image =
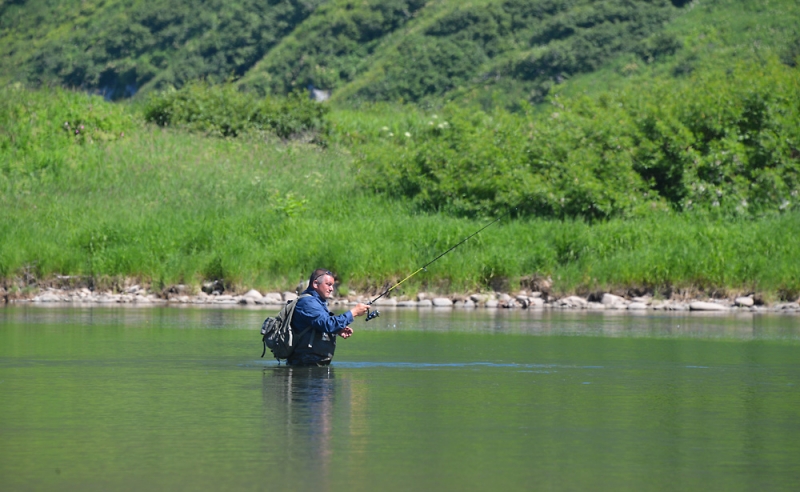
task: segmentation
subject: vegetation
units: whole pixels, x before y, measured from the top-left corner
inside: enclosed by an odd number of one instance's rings
[[[310,14],[323,0],[276,0],[265,2],[251,0],[194,2],[186,0],[170,0],[156,3],[139,0],[30,0],[25,2],[0,2],[0,45],[8,45],[6,75],[24,83],[42,85],[58,85],[95,90],[111,98],[129,97],[140,90],[178,87],[201,78],[220,83],[232,76],[241,76]]]
[[[308,20],[300,25],[273,50],[248,72],[242,81],[242,86],[263,94],[268,93],[285,94],[311,84],[322,89],[333,90],[355,79],[373,63],[372,59],[386,37],[407,24],[427,6],[424,0],[403,0],[391,2],[372,0],[357,2],[347,1],[330,1],[320,6]]]
[[[769,297],[795,300],[800,292],[798,236],[800,232],[800,79],[797,66],[797,3],[783,0],[760,2],[573,1],[359,2],[190,3],[174,0],[155,6],[134,0],[72,1],[0,2],[0,210],[0,277],[10,286],[75,274],[98,286],[131,276],[159,287],[221,279],[228,288],[289,288],[321,265],[336,271],[345,289],[364,291],[404,277],[497,215],[511,210],[510,216],[409,282],[404,293],[516,288],[550,275],[557,293],[632,289],[666,295],[678,291],[723,293],[760,292]],[[308,83],[333,90],[333,105],[316,104],[298,90]],[[107,102],[126,93],[142,94],[129,103]],[[81,87],[99,95],[53,88],[49,85]]]
[[[206,83],[190,83],[178,91],[168,91],[151,96],[144,109],[145,120],[163,126],[176,126],[213,135],[235,137],[245,132],[271,132],[284,139],[306,136],[311,140],[320,142],[329,129],[325,116],[330,108],[316,103],[299,91],[286,98],[260,98],[237,91],[231,84],[210,85]]]
[[[346,288],[363,292],[401,278],[486,222],[420,211],[411,203],[373,194],[354,178],[348,154],[305,144],[282,143],[261,133],[243,133],[237,138],[209,138],[144,124],[136,106],[117,106],[96,97],[58,90],[33,92],[18,88],[3,91],[4,112],[20,125],[31,122],[30,136],[24,141],[4,132],[0,206],[7,212],[0,219],[0,275],[12,283],[15,277],[46,280],[57,274],[81,275],[95,285],[110,285],[126,276],[164,287],[180,282],[198,286],[203,280],[222,279],[228,288],[290,288],[320,264],[335,270]],[[592,225],[580,220],[514,219],[494,226],[410,281],[405,295],[419,290],[458,291],[525,286],[535,277],[552,276],[556,292],[589,292],[635,288],[664,294],[685,289],[718,293],[755,291],[789,299],[800,292],[797,235],[800,231],[800,213],[788,210],[765,219],[724,221],[697,214],[657,210],[631,219],[612,219]],[[62,130],[63,121],[85,126],[80,136]],[[336,121],[335,132],[345,130],[345,113]],[[338,149],[349,134],[333,133]],[[42,156],[61,156],[48,161]]]
[[[514,110],[522,100],[538,104],[557,86],[592,87],[599,80],[606,84],[650,71],[667,70],[677,77],[710,63],[726,64],[768,49],[783,56],[787,64],[793,63],[800,37],[796,22],[800,8],[794,0],[706,0],[697,3],[684,0],[482,0],[471,2],[404,0],[399,2],[336,0],[205,1],[169,0],[155,4],[138,0],[0,1],[0,83],[20,82],[27,86],[64,86],[97,92],[112,99],[182,86],[201,79],[216,84],[235,78],[240,88],[261,94],[286,95],[310,85],[332,91],[335,102],[350,105],[376,101],[420,103],[437,108],[444,99],[478,103],[487,109],[500,105]]]
[[[499,91],[510,92],[524,99],[540,102],[553,86],[578,73],[594,71],[612,57],[628,51],[638,51],[649,56],[672,54],[680,44],[671,34],[659,34],[645,43],[648,38],[659,33],[665,21],[677,14],[677,9],[667,0],[632,2],[624,0],[595,0],[530,2],[526,0],[504,0],[497,2],[478,2],[461,4],[415,24],[416,29],[383,50],[382,56],[365,75],[344,89],[342,97],[373,101],[421,101],[439,97],[460,88],[488,85]]]
[[[99,98],[62,90],[27,91],[18,86],[2,90],[0,100],[0,179],[4,189],[15,191],[28,188],[36,183],[56,180],[82,166],[82,157],[86,148],[120,139],[133,125],[133,115],[123,107],[106,104]]]
[[[774,60],[763,64],[742,64],[732,69],[699,73],[676,82],[652,81],[627,90],[604,94],[598,97],[552,98],[549,112],[510,113],[499,108],[490,114],[449,104],[440,114],[399,122],[368,134],[362,132],[361,181],[372,189],[392,196],[412,199],[421,209],[468,215],[495,215],[514,208],[517,215],[594,220],[641,215],[656,209],[695,210],[721,217],[754,217],[800,209],[800,78],[797,71]]]

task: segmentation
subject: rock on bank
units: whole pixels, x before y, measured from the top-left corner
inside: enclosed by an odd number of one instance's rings
[[[800,301],[776,303],[771,305],[758,302],[753,296],[741,296],[729,299],[655,299],[650,296],[634,297],[624,297],[608,293],[584,297],[574,295],[559,297],[540,292],[521,291],[512,294],[492,292],[444,296],[435,296],[420,292],[415,298],[381,298],[373,304],[377,307],[431,309],[517,309],[526,310],[549,309],[572,310],[647,311],[688,311],[711,312],[750,311],[771,311],[791,313],[800,313]],[[78,304],[174,305],[233,306],[249,306],[255,308],[276,309],[288,301],[297,298],[297,292],[261,292],[253,288],[241,294],[232,294],[213,289],[208,292],[191,293],[187,287],[178,284],[159,292],[135,285],[120,291],[95,291],[85,287],[72,289],[66,288],[46,288],[25,294],[8,292],[0,287],[0,296],[6,303],[27,303],[42,304],[59,303]],[[368,302],[371,298],[365,295],[351,295],[346,297],[336,297],[331,302],[332,306],[341,308],[360,302]]]

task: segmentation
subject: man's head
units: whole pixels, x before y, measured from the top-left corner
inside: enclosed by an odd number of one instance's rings
[[[333,296],[334,285],[335,281],[333,273],[325,269],[316,269],[309,278],[309,285],[323,300],[327,300]]]

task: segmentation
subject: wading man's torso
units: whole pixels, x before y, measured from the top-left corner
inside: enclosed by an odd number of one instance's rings
[[[336,334],[353,322],[353,314],[349,311],[337,316],[328,310],[327,303],[313,290],[309,288],[303,293],[311,295],[298,299],[292,321],[292,326],[295,333],[300,333],[310,326],[310,330],[298,341],[293,353],[288,360],[289,365],[325,365],[330,363],[334,355],[336,344]]]
[[[348,338],[354,333],[349,324],[353,322],[354,317],[364,315],[368,310],[368,306],[360,303],[348,311],[340,315],[335,315],[328,310],[327,300],[332,297],[334,288],[334,276],[329,270],[319,269],[314,271],[309,280],[309,286],[296,302],[295,310],[291,321],[291,325],[295,334],[308,330],[296,343],[293,353],[287,360],[288,365],[326,365],[331,363],[336,347],[336,337]]]

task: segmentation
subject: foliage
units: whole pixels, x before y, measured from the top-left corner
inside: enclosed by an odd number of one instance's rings
[[[451,291],[515,285],[529,275],[552,275],[557,291],[594,291],[634,286],[667,292],[671,289],[766,291],[787,298],[798,291],[798,141],[797,3],[789,0],[711,0],[704,2],[543,1],[481,0],[476,2],[274,1],[263,3],[171,0],[156,4],[136,0],[0,2],[0,213],[0,277],[70,275],[139,277],[156,285],[221,278],[227,284],[288,289],[320,264],[335,270],[346,286],[360,291],[403,277],[485,223],[479,218],[518,207],[513,220],[475,238],[408,283],[410,289]],[[298,93],[279,96],[309,83],[334,90],[334,101],[393,101],[331,111]],[[66,84],[114,97],[163,87],[141,106],[108,103],[95,96],[54,89],[24,90],[28,83],[43,86]],[[286,139],[308,135],[339,145],[324,149],[252,136],[264,130]],[[235,90],[244,86],[276,94],[266,99]],[[166,130],[142,124],[140,110]],[[427,109],[396,103],[400,100],[422,102]],[[183,130],[238,138],[206,138]]]
[[[789,66],[794,67],[798,66],[798,61],[800,61],[800,34],[796,39],[787,46],[781,54],[781,58],[784,63]]]
[[[369,101],[415,102],[438,108],[445,99],[478,104],[487,109],[498,106],[516,109],[522,101],[540,103],[553,89],[595,92],[606,84],[622,84],[634,75],[671,73],[675,76],[745,58],[762,59],[778,52],[789,66],[795,62],[799,6],[794,0],[709,0],[701,2],[678,0],[480,0],[473,2],[405,0],[396,2],[337,0],[230,0],[146,2],[142,0],[26,0],[0,3],[0,84],[18,81],[28,86],[65,86],[99,93],[112,100],[140,93],[173,88],[201,79],[217,84],[235,78],[240,87],[264,94],[285,95],[310,85],[332,91],[332,101],[356,105]]]
[[[310,100],[305,94],[297,92],[286,98],[260,98],[250,93],[242,93],[231,84],[210,85],[202,82],[188,83],[179,91],[166,91],[151,96],[144,108],[145,119],[162,126],[179,126],[191,130],[228,137],[235,137],[247,131],[269,131],[284,139],[312,136],[317,141],[326,134],[328,125],[325,117],[329,107]]]
[[[581,118],[573,113],[554,113],[550,122],[521,117],[500,110],[487,114],[449,106],[440,117],[430,119],[429,124],[384,133],[379,144],[366,146],[360,163],[362,183],[377,191],[411,198],[424,210],[436,210],[469,215],[496,215],[510,209],[516,209],[516,214],[563,218],[568,217],[605,218],[622,214],[634,208],[638,199],[643,203],[647,196],[645,182],[633,171],[630,156],[622,148],[630,145],[615,132],[576,127]]]
[[[177,283],[198,284],[205,280],[222,280],[227,288],[291,289],[313,269],[322,266],[335,270],[342,284],[359,293],[402,278],[487,223],[483,220],[459,218],[448,214],[420,213],[408,203],[375,195],[355,181],[351,159],[345,151],[253,138],[206,138],[194,133],[158,128],[128,114],[128,108],[77,92],[9,90],[3,93],[3,128],[17,128],[17,133],[5,133],[0,156],[6,170],[0,176],[0,275],[8,283],[16,276],[45,280],[57,274],[84,276],[92,279],[134,277],[158,288]],[[788,208],[781,214],[753,220],[718,220],[694,211],[681,213],[657,212],[627,220],[611,219],[590,224],[580,220],[549,220],[517,217],[494,225],[403,285],[406,294],[422,290],[450,292],[517,286],[531,275],[552,276],[556,292],[591,292],[629,288],[668,293],[677,289],[769,293],[777,298],[800,291],[799,213]],[[384,142],[405,128],[430,128],[431,117],[381,104],[371,113],[353,111],[334,113],[334,143],[350,142],[357,151],[381,133]],[[61,129],[65,108],[72,108],[92,136],[81,141]],[[477,122],[494,122],[501,142],[503,129],[521,119],[506,120],[473,114]],[[34,170],[32,156],[60,159],[58,166]],[[102,142],[92,128],[106,124],[111,135],[125,134]],[[378,126],[394,110],[398,127],[383,130]],[[399,158],[413,146],[387,146]],[[559,109],[567,117],[580,121],[569,108]],[[465,138],[482,138],[479,133],[468,133]]]
[[[4,6],[9,22],[3,25],[9,54],[6,76],[32,85],[60,85],[98,91],[110,98],[129,97],[141,90],[179,88],[191,80],[205,79],[215,83],[244,76],[243,85],[263,93],[287,94],[310,84],[330,91],[352,83],[344,92],[355,99],[416,101],[438,97],[459,87],[503,83],[524,87],[531,99],[540,101],[553,85],[576,73],[592,71],[614,55],[639,49],[645,56],[675,51],[675,39],[667,48],[638,45],[651,35],[659,35],[664,23],[678,11],[669,1],[589,0],[507,0],[461,4],[415,0],[396,2],[335,0],[207,1],[168,0],[157,4],[140,0],[70,0],[60,5],[48,0],[33,0],[27,4]]]
[[[654,87],[631,114],[635,123],[636,169],[650,183],[652,188],[666,198],[679,210],[699,209],[725,215],[761,215],[798,207],[798,190],[800,186],[800,107],[796,104],[800,93],[800,71],[783,66],[773,60],[763,65],[745,65],[729,70],[697,74],[676,90],[664,84]]]
[[[764,65],[741,65],[736,70],[696,74],[682,83],[655,82],[635,90],[604,94],[595,99],[585,97],[566,100],[554,96],[550,114],[535,113],[529,109],[517,115],[498,109],[490,113],[449,105],[439,118],[391,125],[363,139],[359,164],[361,181],[371,189],[397,197],[409,197],[422,209],[470,215],[493,215],[515,208],[519,214],[558,218],[572,217],[592,220],[635,215],[668,205],[676,211],[701,209],[711,214],[755,216],[798,208],[800,181],[800,84],[798,71],[772,61]]]
[[[139,0],[118,0],[114,1],[72,0],[51,8],[47,0],[35,0],[14,9],[24,25],[32,16],[40,22],[20,27],[6,26],[9,30],[18,29],[18,37],[34,37],[42,33],[41,22],[52,23],[50,32],[43,42],[34,42],[35,50],[28,54],[24,71],[19,75],[27,83],[60,85],[96,90],[111,98],[129,97],[142,88],[180,87],[187,82],[201,78],[220,83],[232,76],[241,76],[300,23],[312,13],[322,0],[271,0],[267,2],[240,0],[233,2],[214,0],[199,2],[184,0],[168,0],[156,3]],[[29,49],[20,42],[15,48],[25,51]]]
[[[381,71],[370,83],[356,84],[351,95],[357,99],[418,101],[438,97],[457,88],[479,85],[516,86],[524,87],[529,100],[540,102],[553,86],[575,74],[595,70],[613,56],[636,49],[643,40],[663,28],[663,23],[677,12],[669,1],[630,2],[625,0],[579,1],[556,0],[537,2],[522,0],[504,0],[499,2],[462,4],[439,16],[423,28],[406,36],[393,47],[393,55],[371,72]]]
[[[350,0],[338,0],[321,5],[307,21],[303,23],[276,48],[268,53],[264,58],[242,81],[242,86],[264,93],[285,94],[310,85],[327,90],[335,90],[343,84],[351,81],[369,66],[371,56],[384,38],[407,24],[427,3],[422,0],[406,0],[391,2],[372,0],[357,3]]]
[[[86,146],[101,145],[123,138],[126,131],[134,125],[133,117],[122,107],[105,104],[100,97],[56,89],[30,91],[17,86],[0,88],[0,179],[34,177],[43,178],[80,165],[79,157]]]

